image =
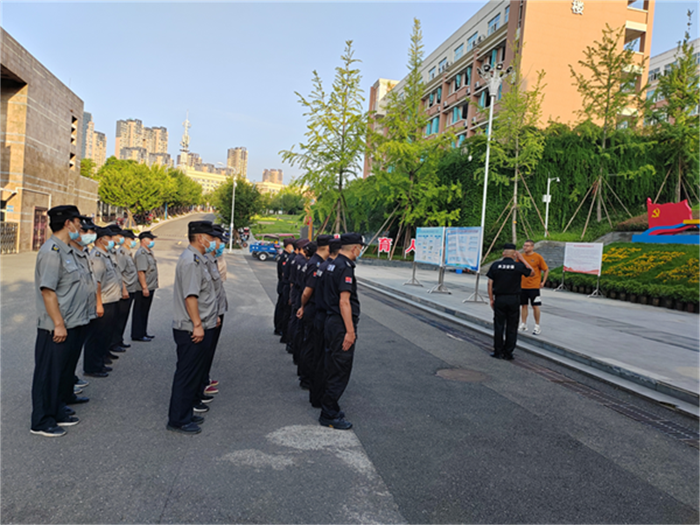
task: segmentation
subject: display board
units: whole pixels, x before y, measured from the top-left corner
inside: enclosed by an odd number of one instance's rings
[[[480,246],[480,227],[448,227],[445,233],[445,265],[466,268],[477,272],[479,268]]]
[[[563,267],[563,271],[573,273],[580,273],[600,276],[602,268],[603,243],[566,243]]]
[[[443,263],[443,250],[445,231],[445,227],[418,227],[416,235],[416,248],[414,260],[416,262],[441,266]]]

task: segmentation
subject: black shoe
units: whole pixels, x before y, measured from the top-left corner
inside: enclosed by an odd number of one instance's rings
[[[201,432],[201,429],[196,423],[192,422],[179,427],[168,424],[166,427],[167,430],[180,433],[187,434],[197,434]]]
[[[88,373],[90,372],[84,372],[85,377],[86,376],[100,378],[104,378],[109,376],[108,372],[104,372],[100,371],[101,372]]]
[[[274,330],[274,334],[276,335],[280,335],[281,337],[282,333],[282,332],[278,330]]]
[[[64,413],[68,416],[72,416],[76,414],[75,410],[67,406],[64,409]]]
[[[103,366],[101,370],[103,372],[109,372],[113,371],[113,368],[108,366]]]
[[[57,426],[46,429],[39,429],[41,430],[30,429],[30,433],[37,435],[40,435],[46,437],[61,437],[67,434],[67,431],[60,427]]]
[[[495,352],[493,352],[489,354],[491,357],[498,359],[503,359],[503,354]]]
[[[507,360],[514,360],[514,358],[513,354],[506,354],[504,355],[503,355],[502,359]]]
[[[151,339],[147,337],[143,337],[141,338],[132,338],[132,341],[143,342],[151,342]]]
[[[79,396],[75,396],[74,399],[68,402],[67,405],[77,404],[81,404],[89,402],[89,398],[87,397]]]
[[[209,407],[202,403],[193,406],[194,413],[195,412],[204,413],[209,411]]]
[[[83,389],[79,388],[74,386],[73,390],[73,394],[76,395],[78,395],[82,393],[83,391]]]
[[[193,415],[191,419],[192,423],[198,424],[202,424],[205,420],[205,418],[201,416],[195,415]]]
[[[119,356],[114,354],[110,352],[108,356],[111,360],[119,359]]]
[[[309,391],[310,389],[310,385],[307,383],[304,382],[300,383],[300,388],[303,390]]]
[[[83,379],[78,379],[74,384],[75,387],[84,388],[89,385],[89,382],[88,382]]]
[[[322,426],[326,426],[332,428],[342,430],[348,430],[352,427],[352,423],[348,422],[343,418],[331,419],[327,419],[319,416],[319,422]]]
[[[145,337],[150,339],[154,339],[156,337],[153,335],[146,334]]]
[[[200,398],[201,403],[207,404],[211,402],[214,398],[213,396],[204,394]]]
[[[125,348],[121,346],[115,346],[110,349],[110,352],[115,353],[122,353],[126,352],[126,348]]]
[[[77,417],[73,416],[67,416],[66,420],[61,421],[57,421],[57,426],[62,427],[73,426],[78,424],[80,420]]]
[[[107,365],[113,364],[113,362],[111,358],[107,356],[103,358],[103,362],[106,366]]]
[[[123,342],[120,342],[118,346],[122,348],[127,349],[131,347],[131,345]]]

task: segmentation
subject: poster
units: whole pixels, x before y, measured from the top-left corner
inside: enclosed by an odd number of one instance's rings
[[[603,243],[566,243],[563,267],[564,272],[591,274],[600,276],[602,267]]]
[[[480,246],[480,227],[450,227],[446,229],[445,238],[445,262],[447,266],[454,266],[469,269],[476,272],[479,268]]]
[[[428,227],[426,228],[417,228],[416,239],[416,249],[414,261],[417,262],[441,266],[443,261],[443,247],[445,231],[445,227]]]

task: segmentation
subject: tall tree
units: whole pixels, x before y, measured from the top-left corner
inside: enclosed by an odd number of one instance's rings
[[[461,196],[461,187],[456,184],[441,184],[437,173],[438,163],[447,150],[451,149],[455,136],[448,130],[440,134],[426,132],[429,120],[423,101],[425,86],[420,72],[424,55],[420,21],[415,19],[410,41],[408,67],[409,72],[400,91],[393,90],[388,93],[385,114],[379,122],[380,131],[371,131],[370,152],[374,174],[378,179],[377,184],[378,196],[391,205],[390,209],[396,207],[399,215],[399,229],[394,247],[399,244],[403,231],[405,246],[415,226],[449,225],[459,217],[459,210],[446,210],[446,204]]]
[[[652,118],[656,123],[658,138],[668,161],[667,175],[660,188],[656,198],[660,195],[669,174],[675,171],[675,200],[680,201],[684,190],[689,200],[698,200],[698,194],[691,195],[690,191],[695,192],[698,185],[698,163],[700,138],[698,108],[700,101],[700,75],[693,47],[690,43],[690,35],[692,11],[688,11],[688,21],[684,39],[679,44],[675,60],[659,79],[651,102],[658,102],[654,110]]]
[[[90,158],[85,158],[81,160],[80,167],[80,172],[81,176],[89,178],[94,179],[96,175],[96,165],[94,161]]]
[[[105,203],[126,208],[132,219],[134,213],[142,214],[163,205],[163,181],[157,172],[150,169],[147,165],[128,160],[119,160],[111,158],[99,171],[98,177],[100,182],[98,192],[100,199]]]
[[[237,176],[236,181],[234,212],[234,229],[250,226],[252,217],[262,211],[261,204],[261,196],[259,190],[242,176]],[[219,186],[213,193],[209,195],[209,201],[217,210],[220,219],[223,224],[228,224],[231,218],[233,177],[225,183]]]
[[[366,125],[366,114],[363,110],[364,100],[360,86],[361,77],[360,72],[354,65],[360,61],[355,59],[351,41],[347,41],[344,53],[341,57],[342,65],[336,68],[336,73],[331,92],[327,94],[324,90],[322,81],[317,72],[313,71],[313,90],[307,98],[295,91],[305,111],[307,122],[306,142],[298,144],[299,152],[294,149],[280,151],[283,160],[293,166],[298,166],[306,173],[298,179],[297,184],[301,186],[306,185],[316,196],[330,191],[336,198],[334,232],[339,233],[342,224],[346,232],[344,187],[348,180],[361,172],[360,160],[365,149]]]
[[[637,63],[635,52],[630,48],[623,45],[625,26],[615,29],[606,24],[601,40],[595,42],[584,50],[584,59],[578,61],[579,71],[575,70],[573,66],[569,65],[570,71],[582,100],[582,109],[578,112],[583,119],[591,120],[601,125],[603,131],[599,145],[600,161],[599,172],[593,184],[593,193],[596,204],[596,222],[602,222],[603,197],[606,185],[609,189],[606,166],[609,156],[606,147],[609,135],[617,126],[626,110],[641,107],[641,91],[638,85],[644,64]]]

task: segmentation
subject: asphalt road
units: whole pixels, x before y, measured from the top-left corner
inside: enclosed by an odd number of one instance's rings
[[[276,264],[240,254],[228,255],[229,277],[225,284],[230,303],[212,373],[222,383],[199,436],[184,436],[164,430],[176,353],[171,330],[172,284],[176,259],[185,247],[186,219],[160,226],[155,251],[159,263],[161,287],[154,300],[149,331],[157,336],[152,343],[135,343],[115,364],[109,379],[91,378],[85,392],[92,400],[75,408],[82,421],[60,440],[29,435],[30,398],[35,322],[32,254],[2,256],[1,405],[1,522],[11,523],[698,523],[698,450],[664,432],[626,416],[537,372],[532,358],[517,356],[526,366],[490,359],[479,337],[457,337],[448,325],[361,291],[362,309],[353,377],[340,403],[355,427],[349,432],[320,428],[306,392],[299,389],[291,359],[272,332]],[[662,411],[610,390],[603,393],[643,410]],[[676,423],[697,429],[697,423],[674,416]]]

